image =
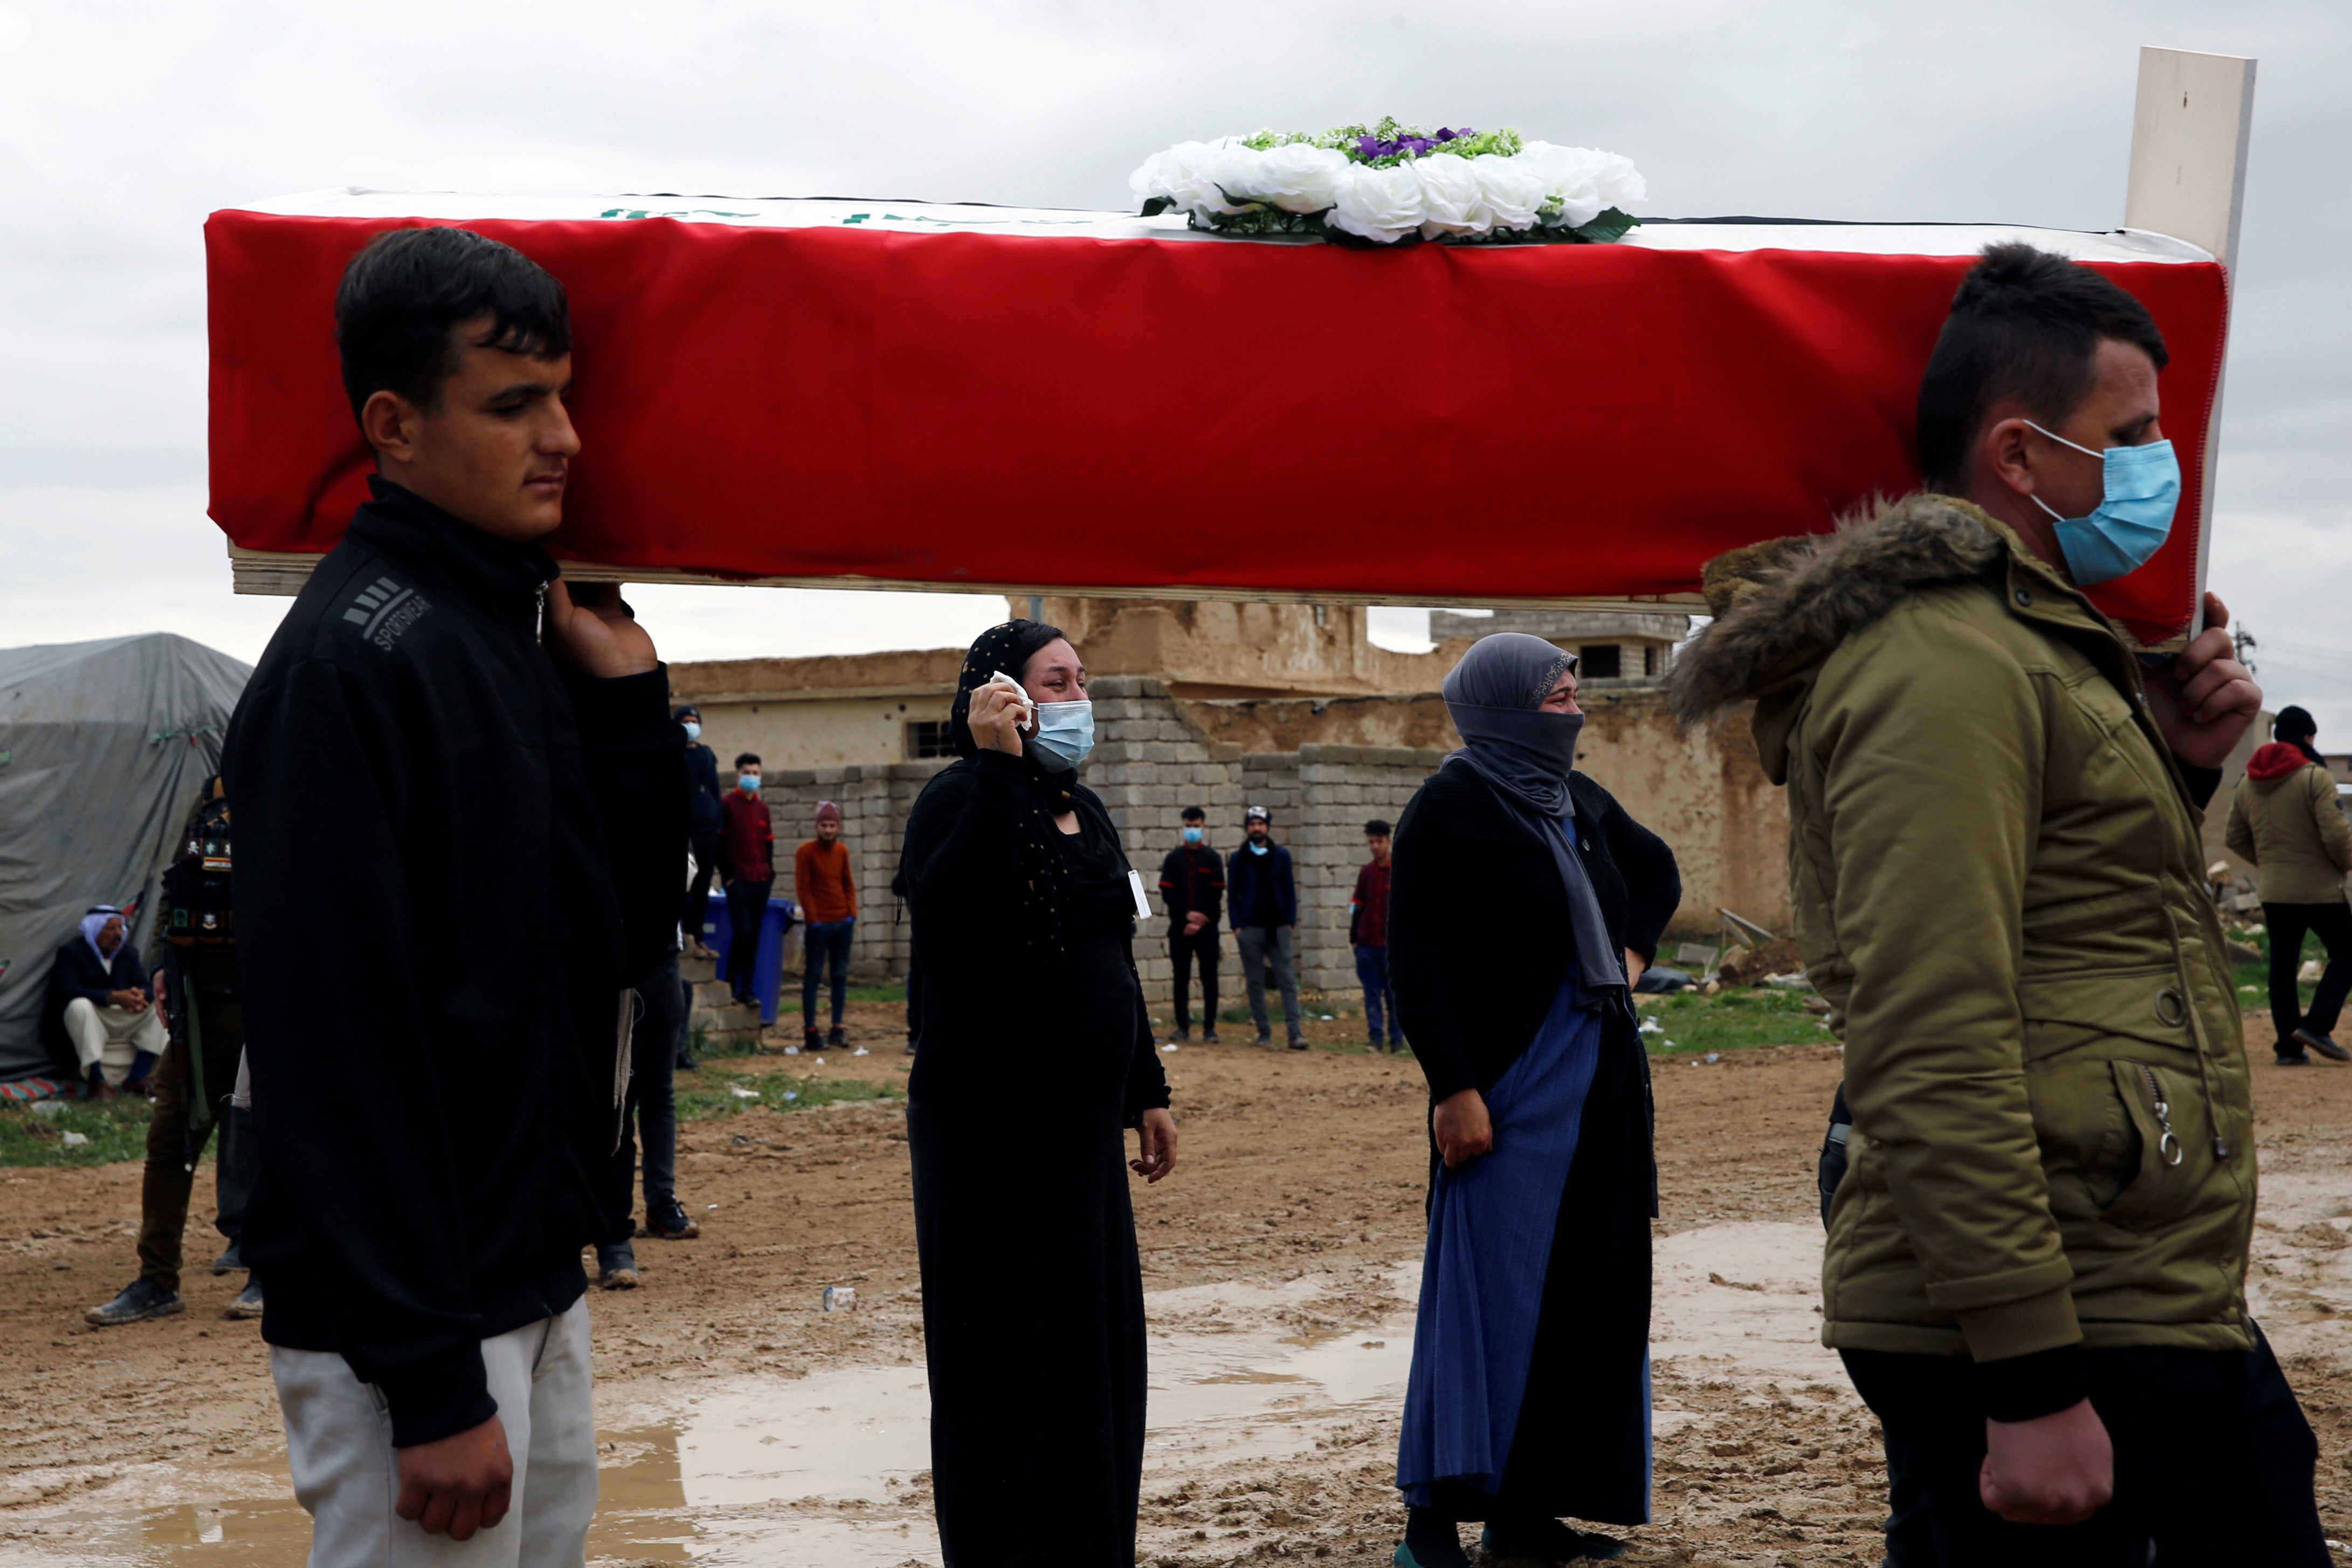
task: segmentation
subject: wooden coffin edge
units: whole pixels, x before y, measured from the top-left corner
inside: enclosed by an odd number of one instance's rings
[[[1548,609],[1600,612],[1665,610],[1705,614],[1705,597],[1696,592],[1631,596],[1507,597],[1406,595],[1189,584],[1115,587],[1055,584],[956,582],[874,578],[856,575],[746,578],[673,569],[635,568],[568,559],[562,564],[564,577],[578,581],[997,594],[1172,599],[1261,602],[1381,605],[1404,603],[1440,608]],[[298,593],[322,555],[255,550],[228,543],[234,591],[239,594],[289,596]]]

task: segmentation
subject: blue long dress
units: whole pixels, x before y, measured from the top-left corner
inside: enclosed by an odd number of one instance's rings
[[[1571,972],[1529,1046],[1485,1097],[1494,1134],[1493,1152],[1461,1166],[1438,1170],[1433,1186],[1410,1382],[1400,1448],[1398,1484],[1412,1507],[1444,1505],[1460,1514],[1465,1500],[1502,1492],[1537,1351],[1547,1280],[1553,1265],[1560,1207],[1580,1144],[1584,1113],[1603,1055],[1605,1008],[1622,1008],[1616,996],[1584,993]],[[1642,1511],[1645,1517],[1649,1478],[1646,1366],[1640,1394],[1643,1440]]]

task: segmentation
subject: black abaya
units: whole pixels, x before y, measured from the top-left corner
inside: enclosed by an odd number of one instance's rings
[[[1039,781],[1026,760],[987,750],[954,764],[932,780],[910,817],[904,856],[915,963],[923,977],[908,1117],[930,1388],[935,1504],[946,1568],[1129,1568],[1132,1565],[1143,1443],[1146,1366],[1142,1294],[1122,1130],[1169,1098],[1131,958],[1133,907],[1125,857],[1102,804],[1082,786],[1070,789],[1082,831],[1051,846],[1067,877],[1053,879],[1054,939],[1023,929],[1024,878],[1017,848]]]

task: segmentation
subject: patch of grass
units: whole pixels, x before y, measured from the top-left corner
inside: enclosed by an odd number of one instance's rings
[[[1675,1055],[1776,1044],[1815,1042],[1831,1039],[1822,1016],[1804,1008],[1812,992],[1772,988],[1734,988],[1709,998],[1694,991],[1641,998],[1637,1011],[1644,1019],[1655,1018],[1660,1030],[1642,1036],[1651,1053]]]
[[[0,1166],[88,1166],[144,1157],[148,1124],[152,1119],[152,1104],[143,1097],[126,1095],[110,1102],[71,1100],[55,1102],[60,1108],[52,1115],[36,1115],[27,1107],[13,1105],[0,1110]],[[68,1133],[81,1134],[88,1143],[69,1145],[64,1139]]]
[[[905,1091],[896,1084],[845,1078],[820,1079],[782,1071],[760,1074],[726,1074],[709,1083],[679,1083],[676,1095],[678,1117],[682,1122],[722,1118],[760,1104],[780,1111],[797,1111],[832,1103],[905,1099]],[[751,1091],[756,1099],[735,1092],[737,1089]]]
[[[907,997],[904,983],[887,983],[879,985],[851,985],[845,988],[846,998],[851,1000],[873,1003],[905,1003]],[[803,983],[799,976],[786,975],[780,989],[779,1016],[789,1013],[797,1014],[801,1009],[800,995]],[[820,1006],[829,1005],[829,983],[820,987]]]
[[[2252,933],[2227,932],[2231,940],[2249,942],[2263,953],[2263,960],[2256,963],[2237,963],[2233,967],[2233,982],[2237,988],[2237,1001],[2241,1009],[2266,1012],[2268,1008],[2268,961],[2271,949],[2269,931],[2264,926]],[[2328,953],[2316,935],[2307,934],[2298,962],[2314,958],[2325,961]],[[2307,1012],[2315,990],[2315,984],[2306,982],[2298,985],[2299,1008]]]

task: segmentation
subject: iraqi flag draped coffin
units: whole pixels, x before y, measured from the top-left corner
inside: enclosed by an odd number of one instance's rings
[[[1985,243],[2018,237],[2092,264],[2147,303],[2170,345],[2163,421],[2181,456],[2185,497],[2170,542],[2148,565],[2094,595],[2150,641],[2179,630],[2193,610],[2208,436],[2227,329],[2225,277],[2207,253],[2160,236],[1978,226],[1649,222],[1620,244],[1352,250],[1297,238],[1238,239],[1188,231],[1181,217],[841,200],[485,197],[341,190],[221,210],[208,220],[212,515],[235,546],[259,552],[323,553],[362,497],[370,464],[338,379],[331,303],[342,267],[373,233],[407,224],[459,223],[518,246],[564,281],[575,316],[573,413],[584,442],[556,554],[637,572],[932,586],[1266,591],[1427,601],[1664,595],[1695,591],[1705,560],[1741,543],[1831,527],[1840,511],[1914,487],[1914,392],[1957,283]]]

